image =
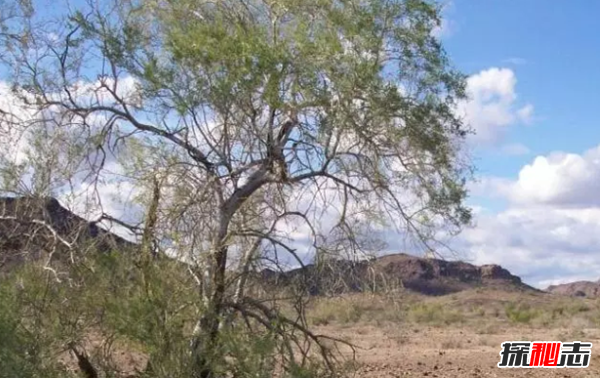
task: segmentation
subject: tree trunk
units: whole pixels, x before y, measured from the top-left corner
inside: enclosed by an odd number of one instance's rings
[[[228,250],[227,239],[229,227],[231,220],[242,204],[255,192],[269,181],[267,167],[262,167],[249,178],[247,183],[235,190],[233,194],[224,202],[219,194],[218,199],[220,204],[219,225],[218,233],[212,244],[213,248],[203,275],[204,280],[202,292],[205,308],[196,325],[192,343],[192,349],[194,368],[193,378],[217,378],[214,372],[213,364],[216,359],[221,358],[219,337],[220,325],[223,319],[224,310],[226,267]]]
[[[228,248],[224,244],[227,228],[222,228],[219,234],[218,243],[221,247],[215,250],[216,252],[212,254],[208,267],[209,272],[205,272],[205,277],[210,281],[208,285],[204,285],[204,291],[203,295],[205,304],[204,312],[200,317],[195,328],[192,344],[192,350],[194,369],[192,378],[217,378],[214,371],[214,361],[223,356],[220,352],[219,327],[223,313],[223,304],[225,296],[225,272]]]

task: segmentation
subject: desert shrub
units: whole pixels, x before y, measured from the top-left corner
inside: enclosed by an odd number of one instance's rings
[[[448,325],[464,321],[464,315],[457,310],[450,310],[439,304],[430,304],[422,303],[410,307],[408,311],[408,318],[417,323],[428,323],[440,325]]]
[[[373,323],[379,325],[390,323],[398,323],[406,320],[406,307],[410,306],[409,301],[405,302],[403,298],[386,294],[360,294],[339,298],[321,298],[314,302],[307,314],[309,318],[314,325],[326,325],[331,323],[344,324],[351,324],[359,322]]]
[[[518,323],[528,323],[539,315],[539,312],[532,308],[526,304],[516,304],[511,302],[505,306],[505,313],[507,317],[511,322]]]
[[[586,303],[581,302],[577,302],[573,304],[573,305],[569,307],[569,312],[572,314],[587,312],[591,311],[591,307]]]
[[[76,363],[72,360],[67,364],[60,363],[69,359],[68,345],[75,345],[86,354],[101,377],[123,376],[124,372],[118,361],[119,356],[136,354],[144,357],[138,366],[129,367],[125,373],[134,374],[133,368],[141,371],[144,378],[160,378],[192,376],[192,361],[189,342],[195,321],[203,309],[197,305],[197,287],[185,269],[178,263],[166,260],[144,261],[135,256],[122,253],[96,254],[72,267],[61,269],[58,276],[38,266],[31,266],[14,272],[0,283],[0,378],[59,378],[75,377]],[[235,371],[239,378],[272,377],[280,366],[284,344],[276,334],[259,327],[252,319],[236,319],[229,330],[221,334],[222,346],[211,359],[214,370],[225,373]],[[282,378],[318,377],[320,364],[316,361],[302,366],[297,366],[290,362]],[[340,316],[341,321],[352,321],[360,316],[360,307],[349,306],[346,313]],[[277,324],[269,325],[276,329]]]
[[[553,319],[555,319],[564,315],[565,313],[565,307],[563,306],[558,306],[554,308],[552,308],[551,313]]]
[[[0,377],[68,377],[67,366],[59,362],[69,358],[69,346],[74,345],[84,349],[98,372],[110,377],[119,371],[112,361],[118,341],[128,346],[137,345],[140,352],[153,357],[162,364],[169,358],[161,358],[164,351],[171,350],[173,355],[182,351],[174,340],[179,340],[179,344],[184,344],[184,339],[177,316],[182,297],[175,293],[174,286],[161,280],[169,275],[156,275],[150,280],[141,282],[142,269],[133,267],[133,260],[110,254],[99,254],[75,266],[57,268],[58,273],[53,273],[39,266],[31,265],[14,271],[3,280],[0,290],[0,373]],[[178,356],[176,366],[182,366],[182,357]],[[95,345],[88,340],[93,337],[96,341]]]
[[[48,332],[44,332],[44,326],[55,324],[59,319],[52,319],[46,324],[39,319],[32,315],[45,313],[49,303],[38,302],[37,308],[31,307],[32,299],[52,296],[51,291],[41,283],[37,285],[28,285],[28,280],[16,279],[15,275],[11,275],[0,280],[0,378],[35,378],[74,377],[56,362],[60,344],[55,341],[51,326]],[[33,269],[24,269],[20,271],[20,276],[35,277]],[[23,317],[27,313],[31,317]]]
[[[568,298],[552,305],[550,309],[551,316],[553,320],[565,317],[573,317],[571,316],[587,313],[591,313],[593,309],[590,303],[580,300]]]
[[[314,325],[326,325],[333,322],[344,324],[355,323],[360,321],[367,309],[365,306],[357,301],[349,300],[343,300],[327,299],[325,300],[321,300],[317,303],[315,305],[310,312],[310,317]]]

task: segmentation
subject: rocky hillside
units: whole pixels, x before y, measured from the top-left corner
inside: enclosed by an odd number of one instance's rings
[[[600,280],[595,282],[587,281],[580,281],[557,285],[550,286],[545,290],[549,292],[560,295],[579,297],[595,298],[600,297]]]
[[[58,260],[64,257],[64,252],[69,249],[67,244],[93,247],[97,250],[123,249],[134,245],[130,242],[103,229],[95,224],[89,222],[66,209],[54,198],[10,197],[0,197],[0,268],[19,262],[38,259],[54,249],[61,251],[55,255]]]
[[[404,288],[428,295],[442,295],[480,287],[489,287],[504,290],[536,290],[521,282],[521,279],[498,265],[477,266],[463,262],[421,258],[405,254],[395,254],[368,261],[355,261],[337,260],[318,265],[308,265],[302,268],[283,272],[262,270],[260,280],[269,284],[286,285],[295,284],[315,295],[322,294],[333,294],[384,289]],[[80,252],[83,246],[92,246],[94,250],[106,251],[114,249],[121,250],[135,245],[74,214],[60,205],[56,199],[50,198],[33,199],[28,197],[16,198],[0,198],[0,268],[19,262],[38,259],[55,248],[62,252],[55,254],[56,259],[64,258],[68,249],[64,242],[77,245]]]
[[[309,265],[302,268],[280,273],[268,270],[262,272],[264,278],[279,284],[289,284],[293,283],[300,285],[313,294],[335,294],[348,291],[353,292],[375,290],[382,288],[392,289],[402,287],[420,293],[428,295],[443,295],[470,289],[484,287],[512,291],[538,291],[523,283],[521,279],[498,265],[489,265],[477,266],[464,262],[422,258],[405,254],[394,254],[385,256],[374,260],[354,262],[341,260],[330,262],[321,266]]]

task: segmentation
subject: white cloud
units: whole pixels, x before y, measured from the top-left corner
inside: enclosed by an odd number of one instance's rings
[[[503,191],[513,203],[524,205],[545,205],[563,207],[576,207],[583,208],[600,206],[600,198],[598,194],[600,190],[600,145],[581,154],[554,152],[547,156],[537,156],[532,163],[524,166],[518,175],[518,179],[510,184],[508,190],[504,186]]]
[[[26,106],[14,96],[10,86],[7,83],[0,81],[0,144],[2,148],[0,152],[0,157],[14,163],[21,163],[27,158],[26,151],[28,147],[27,130],[24,126],[19,125],[22,121],[32,119],[35,115],[35,110]]]
[[[524,166],[515,180],[495,177],[485,177],[470,186],[472,194],[489,198],[502,197],[508,200],[508,208],[495,214],[479,211],[476,215],[476,227],[466,230],[459,238],[460,249],[468,253],[478,263],[498,263],[524,278],[527,282],[543,288],[552,283],[561,283],[576,280],[597,280],[600,276],[600,176],[600,145],[581,154],[557,152],[544,156],[537,156],[531,163]]]
[[[573,277],[596,279],[600,278],[600,216],[600,209],[564,209],[542,208],[511,208],[496,214],[477,214],[475,227],[465,230],[460,239],[462,250],[478,264],[492,263],[501,265],[520,276],[528,283],[541,288],[547,286],[548,282]]]
[[[516,78],[512,70],[504,68],[490,68],[468,78],[468,89],[475,99],[485,102],[497,97],[504,100],[513,101],[516,96],[514,92],[514,88],[516,83]]]
[[[92,182],[86,181],[76,181],[74,187],[66,187],[59,191],[57,198],[65,208],[89,221],[97,220],[103,213],[129,224],[136,225],[143,219],[143,212],[136,204],[135,199],[140,193],[140,188],[136,187],[132,181],[123,178],[123,170],[117,161],[112,161],[106,165],[97,179]],[[112,232],[133,241],[133,235],[125,227],[104,220],[101,225]]]
[[[473,142],[477,144],[488,145],[496,144],[502,140],[508,127],[520,123],[530,123],[534,112],[533,104],[526,104],[519,107],[517,102],[516,85],[517,81],[516,76],[512,70],[505,68],[497,68],[493,67],[470,76],[467,80],[467,93],[470,99],[459,104],[457,110],[458,114],[476,133],[473,137]]]
[[[531,124],[533,120],[533,116],[534,110],[533,105],[529,104],[528,104],[518,110],[517,113],[518,118],[525,124]]]

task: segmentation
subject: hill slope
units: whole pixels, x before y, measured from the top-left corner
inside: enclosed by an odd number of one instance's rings
[[[134,246],[134,244],[101,228],[94,223],[89,222],[61,206],[55,198],[11,197],[0,197],[0,268],[20,262],[40,259],[46,253],[55,249],[61,252],[55,255],[58,260],[64,257],[64,251],[68,248],[67,244],[92,246],[97,250],[105,251],[113,249],[121,249]]]
[[[263,277],[276,283],[283,284],[299,284],[313,294],[336,294],[344,292],[355,292],[375,290],[382,288],[392,288],[401,287],[426,295],[443,295],[480,287],[484,287],[510,291],[539,291],[521,282],[520,278],[512,274],[507,270],[497,265],[477,266],[464,262],[422,258],[405,254],[392,254],[374,260],[353,262],[344,260],[333,261],[321,266],[311,265],[286,272],[276,272],[265,269],[262,273]]]
[[[595,282],[587,281],[578,281],[569,283],[549,286],[546,290],[551,293],[562,295],[578,297],[582,297],[595,298],[600,297],[600,281]]]
[[[405,254],[392,254],[368,261],[335,260],[321,266],[309,265],[302,268],[281,272],[262,270],[260,277],[270,283],[283,285],[298,284],[313,294],[336,294],[344,292],[358,292],[402,287],[412,291],[428,295],[442,295],[480,287],[493,288],[506,291],[538,291],[523,283],[521,279],[498,265],[477,266],[464,262],[422,258]],[[92,245],[95,250],[106,251],[114,249],[128,249],[136,245],[91,223],[62,207],[56,199],[23,197],[18,198],[0,197],[0,268],[19,262],[37,260],[56,247],[64,252],[66,246],[59,239],[78,245]],[[60,260],[66,254],[58,253],[56,258]]]

